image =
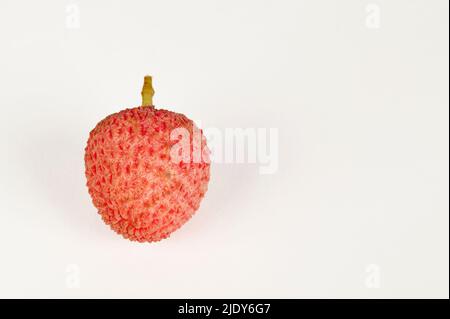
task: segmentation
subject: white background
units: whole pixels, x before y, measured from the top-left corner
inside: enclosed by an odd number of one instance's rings
[[[0,104],[1,108],[0,191],[0,297],[363,297],[449,297],[448,130],[448,0],[361,1],[260,1],[111,1],[34,1],[0,0]],[[155,244],[138,244],[123,239],[104,225],[92,204],[85,185],[83,156],[88,133],[100,119],[118,110],[139,105],[143,75],[154,75],[155,105],[184,113],[206,127],[279,128],[279,169],[274,175],[260,175],[256,164],[213,164],[209,191],[195,217],[169,239]],[[79,9],[79,28],[66,19],[73,11],[72,3]]]

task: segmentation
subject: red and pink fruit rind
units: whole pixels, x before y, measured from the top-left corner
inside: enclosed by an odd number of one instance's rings
[[[153,107],[138,107],[131,109],[127,109],[109,116],[97,124],[90,134],[85,151],[85,160],[87,185],[94,204],[105,223],[118,233],[128,239],[141,242],[153,242],[167,237],[190,219],[199,206],[208,186],[210,167],[208,153],[204,136],[186,116],[165,110],[158,110]],[[205,150],[201,161],[194,161],[192,155],[189,162],[176,162],[171,158],[170,151],[176,141],[172,141],[170,134],[173,129],[184,128],[189,131],[192,139],[194,129],[201,133],[201,148]]]

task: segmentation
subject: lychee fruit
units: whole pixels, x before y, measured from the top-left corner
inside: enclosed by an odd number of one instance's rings
[[[207,190],[210,174],[209,153],[203,133],[185,115],[154,107],[152,100],[154,94],[151,76],[145,76],[142,92],[142,106],[123,110],[108,116],[97,124],[90,133],[85,150],[85,171],[89,193],[95,206],[105,223],[122,236],[133,241],[146,242],[158,241],[167,237],[190,219],[197,209]]]

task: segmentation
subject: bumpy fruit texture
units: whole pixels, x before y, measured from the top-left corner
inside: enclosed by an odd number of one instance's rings
[[[203,135],[186,116],[165,110],[158,110],[151,106],[129,109],[110,115],[103,120],[91,131],[85,151],[85,158],[87,185],[94,204],[105,223],[118,233],[128,239],[143,242],[153,242],[167,237],[187,221],[198,208],[207,189],[210,168],[207,148]],[[171,148],[177,141],[171,139],[171,131],[184,127],[190,134],[190,141],[193,142],[195,131],[201,135],[202,156],[200,161],[193,156],[194,146],[189,149],[190,154],[189,161],[176,161],[171,156]]]

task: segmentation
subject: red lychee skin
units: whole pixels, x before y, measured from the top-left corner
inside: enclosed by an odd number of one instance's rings
[[[184,115],[152,107],[137,107],[112,114],[97,124],[90,134],[85,151],[85,161],[87,185],[94,204],[105,223],[122,236],[133,241],[152,242],[166,238],[186,222],[198,208],[207,188],[210,175],[209,153],[203,133],[196,128],[194,123]],[[203,152],[201,160],[193,160],[192,147],[190,161],[177,162],[170,158],[170,150],[175,141],[171,141],[170,132],[177,128],[185,128],[190,132],[191,140],[193,129],[200,133]]]

